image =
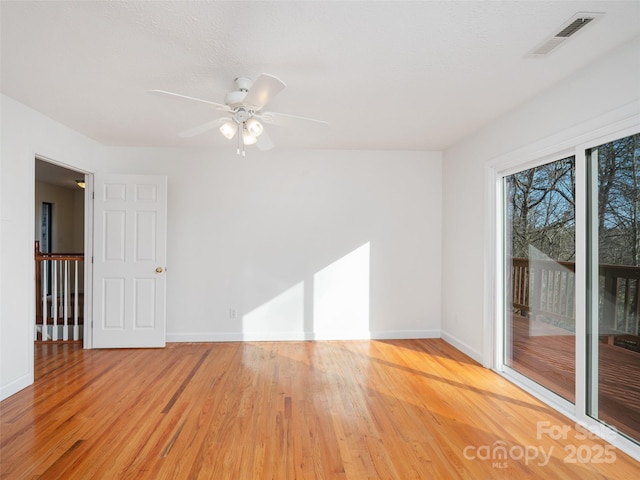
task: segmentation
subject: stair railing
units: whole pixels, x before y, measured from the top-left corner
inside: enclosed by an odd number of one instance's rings
[[[36,322],[34,335],[36,341],[77,341],[82,338],[84,298],[83,292],[84,254],[48,253],[40,252],[40,246],[37,240],[34,249],[36,292]]]

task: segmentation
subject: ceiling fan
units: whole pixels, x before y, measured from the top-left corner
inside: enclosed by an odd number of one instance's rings
[[[297,124],[308,123],[327,126],[328,122],[292,115],[274,112],[262,111],[266,104],[286,87],[285,83],[273,75],[263,73],[254,81],[246,77],[239,77],[234,80],[238,90],[230,92],[226,95],[223,104],[162,90],[151,90],[150,93],[213,105],[220,112],[221,117],[178,133],[180,137],[189,138],[218,127],[223,136],[230,140],[237,135],[237,153],[245,157],[245,146],[255,144],[259,150],[269,150],[275,146],[264,130],[263,123],[290,126]]]

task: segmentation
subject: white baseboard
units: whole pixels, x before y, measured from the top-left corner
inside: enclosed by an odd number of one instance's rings
[[[440,338],[440,330],[419,330],[415,331],[392,331],[360,332],[267,332],[239,332],[217,333],[206,332],[200,333],[168,333],[165,340],[170,343],[193,342],[229,342],[252,341],[296,341],[319,340],[360,340],[375,339],[379,340],[388,339]]]
[[[29,386],[33,383],[33,376],[27,373],[9,384],[4,386],[0,390],[0,400],[4,400],[12,395]]]
[[[216,333],[208,332],[200,333],[168,333],[166,336],[166,341],[172,343],[176,343],[211,342],[231,342],[254,341],[300,341],[309,340],[313,339],[306,334],[299,332],[250,333],[236,332]]]
[[[440,330],[414,330],[409,331],[385,331],[371,332],[371,339],[382,340],[407,339],[423,339],[440,338],[441,334]]]
[[[483,357],[482,353],[474,349],[464,342],[458,339],[452,335],[444,331],[441,331],[441,338],[447,342],[479,363],[483,365]]]

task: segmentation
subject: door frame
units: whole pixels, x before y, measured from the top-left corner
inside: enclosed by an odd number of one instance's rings
[[[93,222],[94,200],[94,174],[85,172],[85,186],[84,231],[84,246],[85,252],[84,273],[85,277],[84,310],[83,349],[93,349],[93,311],[92,307],[93,303],[93,241],[94,227]]]
[[[93,319],[91,306],[93,297],[93,198],[93,173],[71,164],[62,162],[41,154],[34,152],[32,156],[34,164],[36,159],[67,169],[76,171],[84,175],[85,182],[84,197],[84,254],[85,258],[84,265],[84,303],[83,312],[84,316],[83,337],[83,349],[92,349],[92,329]],[[30,337],[30,345],[28,349],[31,359],[33,356],[33,325],[35,325],[35,309],[32,308],[30,327],[32,333]],[[32,281],[30,286],[31,292],[30,298],[35,298],[35,286]],[[35,198],[35,166],[33,172],[34,183],[33,187],[34,191],[31,197]],[[35,213],[35,202],[32,206],[31,211]],[[35,224],[35,215],[32,223]],[[35,236],[33,231],[31,238]]]

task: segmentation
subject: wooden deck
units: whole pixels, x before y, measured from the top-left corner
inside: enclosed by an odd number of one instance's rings
[[[616,449],[608,462],[567,463],[570,448],[585,445],[589,452],[602,452],[608,445],[599,439],[576,440],[573,423],[498,375],[482,367],[440,339],[435,340],[171,344],[163,349],[85,350],[76,345],[36,344],[37,383],[0,403],[0,475],[2,479],[258,479],[469,479],[512,478],[621,479],[640,478],[640,464]],[[539,422],[570,428],[567,438],[558,440],[538,431]],[[487,453],[498,444],[511,453],[505,458]],[[527,460],[520,455],[525,447],[539,456]]]
[[[530,335],[529,319],[514,315],[513,328],[513,368],[537,382],[571,401],[575,403],[575,337],[571,335]],[[609,344],[604,339],[599,344],[599,417],[622,432],[636,439],[640,439],[640,353]]]

